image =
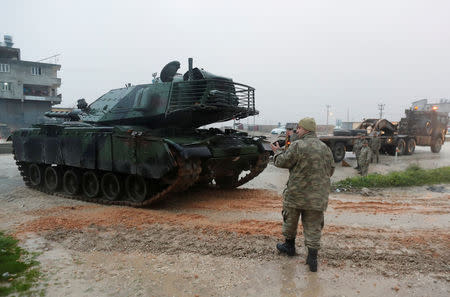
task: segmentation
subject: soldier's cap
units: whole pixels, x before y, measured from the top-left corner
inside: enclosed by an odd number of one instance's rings
[[[315,132],[316,130],[316,123],[314,119],[315,118],[307,117],[302,119],[301,119],[298,124],[298,126],[302,127],[307,130],[310,131]]]
[[[365,139],[363,142],[363,144],[368,144],[368,140]]]

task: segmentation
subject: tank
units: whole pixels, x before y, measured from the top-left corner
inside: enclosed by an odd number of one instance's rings
[[[255,108],[255,90],[251,87],[191,66],[193,60],[189,58],[189,69],[184,75],[177,73],[181,64],[177,61],[168,63],[157,78],[155,73],[151,84],[133,85],[127,84],[122,88],[111,90],[89,105],[82,99],[78,100],[78,108],[70,112],[50,112],[45,115],[55,119],[53,123],[41,124],[15,131],[12,136],[14,155],[20,172],[26,185],[37,190],[83,200],[107,204],[115,204],[141,207],[168,197],[170,193],[183,191],[193,186],[211,186],[223,188],[234,188],[244,184],[263,171],[269,161],[270,143],[263,137],[253,137],[233,129],[199,128],[217,122],[246,118],[259,113]]]

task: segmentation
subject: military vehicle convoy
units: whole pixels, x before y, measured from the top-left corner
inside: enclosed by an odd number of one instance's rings
[[[369,140],[374,137],[379,137],[381,140],[381,152],[393,155],[410,155],[414,153],[416,146],[430,146],[432,153],[438,153],[445,141],[449,119],[448,114],[435,110],[425,111],[412,108],[409,110],[405,110],[405,117],[401,119],[398,123],[389,121],[385,119],[368,119],[363,121],[356,129],[347,131],[335,131],[334,136],[322,136],[319,138],[331,148],[335,161],[339,162],[344,159],[346,151],[352,151],[355,142],[359,135],[361,135]],[[377,131],[377,136],[368,135],[373,131]]]
[[[255,108],[255,90],[251,87],[192,66],[192,59],[189,59],[189,69],[183,76],[177,72],[181,65],[177,60],[167,64],[151,84],[137,85],[111,90],[89,105],[82,98],[78,102],[78,109],[71,112],[48,112],[46,116],[66,120],[61,123],[41,124],[15,131],[12,136],[15,159],[26,185],[41,191],[100,203],[136,206],[144,206],[166,197],[169,193],[183,191],[192,186],[211,184],[223,188],[235,188],[247,182],[264,170],[269,160],[270,144],[261,137],[252,137],[247,134],[230,129],[223,131],[215,128],[203,129],[198,127],[217,122],[244,118],[259,113]]]

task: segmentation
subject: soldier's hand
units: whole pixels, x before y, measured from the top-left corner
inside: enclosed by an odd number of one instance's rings
[[[274,153],[279,150],[281,149],[281,148],[278,142],[275,142],[275,145],[271,143],[271,147]]]

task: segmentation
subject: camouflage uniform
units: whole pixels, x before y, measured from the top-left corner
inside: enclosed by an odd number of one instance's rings
[[[321,231],[324,225],[323,212],[327,209],[330,184],[330,177],[334,171],[334,161],[331,151],[324,143],[319,140],[314,132],[310,132],[300,137],[298,141],[293,142],[287,150],[279,152],[274,156],[274,165],[281,168],[288,168],[290,173],[286,188],[283,193],[283,224],[282,231],[286,239],[296,239],[299,216],[301,215],[304,232],[305,244],[308,248],[319,249],[320,245]]]
[[[379,151],[381,147],[381,139],[377,136],[376,135],[372,137],[371,142],[372,158],[372,162],[374,162],[376,158],[376,164],[377,163],[379,163]]]
[[[360,152],[359,156],[360,174],[363,176],[367,176],[370,162],[371,158],[371,149],[367,146],[363,146]]]
[[[363,140],[362,138],[358,138],[353,146],[353,151],[356,157],[357,165],[358,170],[360,168],[359,157],[362,146]]]

